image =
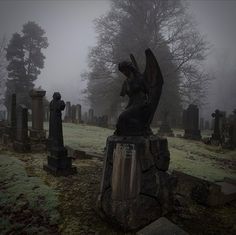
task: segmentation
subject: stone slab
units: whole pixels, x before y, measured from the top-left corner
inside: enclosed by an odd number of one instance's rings
[[[179,227],[170,221],[166,218],[164,217],[162,217],[147,226],[141,230],[136,233],[136,235],[188,235],[188,233],[183,230]]]

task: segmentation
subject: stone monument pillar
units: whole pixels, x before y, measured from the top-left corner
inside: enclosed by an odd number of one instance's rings
[[[50,110],[49,133],[49,138],[48,142],[50,154],[48,157],[48,164],[44,166],[44,170],[56,176],[60,176],[61,175],[66,176],[71,174],[75,174],[77,171],[76,167],[72,166],[72,160],[69,156],[68,158],[67,150],[64,146],[63,139],[62,120],[61,115],[61,111],[63,111],[65,107],[65,103],[61,100],[61,96],[59,92],[55,92],[53,95],[53,99],[50,103]]]
[[[77,106],[73,105],[71,107],[71,119],[72,123],[76,123],[77,122],[76,117],[76,107]]]
[[[43,128],[44,115],[43,102],[43,97],[45,96],[46,92],[47,91],[37,89],[33,89],[30,93],[30,97],[32,98],[32,127],[30,130],[30,138],[33,140],[43,142],[46,140],[46,132]]]
[[[201,134],[199,128],[199,111],[197,107],[197,105],[190,104],[188,108],[183,112],[183,123],[185,132],[184,134],[184,138],[198,140],[202,139],[201,138]]]
[[[82,120],[81,115],[81,106],[82,105],[78,104],[76,106],[76,117],[77,123],[81,123]]]
[[[27,107],[23,105],[19,105],[17,109],[17,118],[16,133],[16,137],[13,146],[15,151],[22,152],[28,152],[30,149],[30,143],[28,135],[28,111]]]

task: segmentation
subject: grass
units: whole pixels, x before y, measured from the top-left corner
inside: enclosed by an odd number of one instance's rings
[[[202,142],[173,137],[167,137],[171,155],[170,170],[179,170],[192,175],[212,181],[218,181],[226,177],[236,178],[235,164],[236,150],[233,151],[225,150],[219,147],[206,145]],[[80,149],[86,151],[100,154],[104,154],[104,148],[106,144],[106,140],[108,136],[113,134],[114,130],[82,124],[63,123],[64,144],[76,149]],[[175,134],[182,134],[183,130],[174,130]],[[212,133],[208,132],[201,133],[205,137]],[[45,128],[48,129],[48,123],[45,123]],[[154,133],[156,133],[158,129],[153,129]]]

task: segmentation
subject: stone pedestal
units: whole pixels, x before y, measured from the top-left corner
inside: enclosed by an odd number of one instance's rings
[[[138,229],[146,225],[160,217],[164,214],[172,209],[172,178],[167,172],[169,164],[170,156],[168,149],[168,144],[166,139],[154,135],[149,137],[137,136],[111,136],[107,138],[106,151],[103,168],[103,173],[100,191],[97,202],[98,210],[101,216],[112,223],[125,231]]]
[[[39,90],[35,89],[30,92],[30,95],[32,99],[32,127],[30,130],[30,137],[32,140],[36,140],[37,142],[41,141],[45,142],[46,138],[46,132],[43,128],[44,115],[43,104],[43,97],[44,97],[46,93],[47,92],[43,90]]]
[[[43,169],[52,174],[56,176],[66,176],[77,173],[77,170],[75,166],[72,166],[72,159],[73,158],[69,157],[68,158],[67,149],[63,147],[64,148],[51,148],[50,153],[51,153],[49,157],[48,155],[48,164],[43,166]]]

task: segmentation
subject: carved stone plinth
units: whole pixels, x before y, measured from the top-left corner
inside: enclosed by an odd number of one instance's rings
[[[68,158],[67,149],[63,147],[64,148],[51,149],[50,153],[51,152],[50,156],[48,156],[48,164],[43,166],[44,170],[56,176],[65,176],[77,173],[77,171],[76,167],[72,166],[72,160],[69,156]]]
[[[169,165],[170,155],[168,149],[168,144],[166,139],[154,135],[149,137],[137,136],[128,137],[118,136],[111,136],[107,138],[106,151],[103,168],[103,173],[100,191],[97,202],[98,211],[102,217],[119,227],[125,231],[138,229],[146,225],[160,217],[164,214],[172,209],[172,178],[167,172]]]

